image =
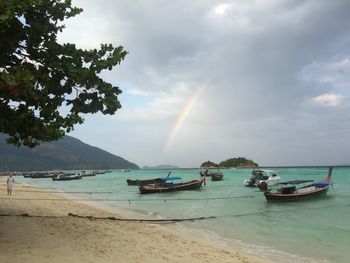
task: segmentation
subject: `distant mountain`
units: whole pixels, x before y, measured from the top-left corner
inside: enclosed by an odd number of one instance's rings
[[[94,169],[140,169],[137,165],[122,158],[107,152],[99,148],[88,145],[77,139],[69,136],[66,136],[60,140],[48,143],[42,143],[33,149],[30,149],[26,147],[17,147],[11,144],[7,144],[5,140],[8,136],[0,133],[0,171],[15,171],[46,170],[71,170]]]
[[[175,169],[179,168],[177,166],[169,165],[159,165],[157,166],[143,166],[142,169]]]

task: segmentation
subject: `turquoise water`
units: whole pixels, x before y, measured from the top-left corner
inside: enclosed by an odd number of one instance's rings
[[[141,213],[158,217],[173,218],[183,218],[209,216],[216,216],[217,218],[181,224],[206,237],[231,245],[238,246],[243,250],[252,254],[264,256],[282,262],[333,262],[337,263],[350,262],[350,253],[349,249],[350,239],[350,168],[335,167],[332,175],[335,191],[330,190],[326,196],[315,199],[296,202],[282,203],[267,203],[262,193],[253,188],[243,186],[243,180],[250,176],[251,169],[223,169],[224,181],[213,182],[207,179],[207,185],[199,191],[189,191],[143,195],[139,194],[137,186],[127,186],[126,179],[134,179],[164,177],[169,172],[162,170],[137,170],[126,173],[114,172],[93,177],[86,177],[81,180],[59,182],[46,179],[37,179],[17,178],[23,182],[56,189],[65,192],[72,192],[80,198],[98,201],[113,206],[120,206],[135,210]],[[311,179],[322,180],[327,176],[328,168],[273,168],[283,180]],[[172,170],[172,176],[180,176],[185,181],[199,178],[199,169]],[[77,192],[93,192],[91,193],[75,193]]]

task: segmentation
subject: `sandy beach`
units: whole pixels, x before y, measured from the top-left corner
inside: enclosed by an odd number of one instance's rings
[[[68,199],[58,193],[50,193],[34,187],[23,185],[16,185],[12,196],[7,196],[5,185],[5,178],[1,178],[0,201],[0,245],[1,249],[0,258],[0,263],[15,262],[37,263],[44,262],[128,262],[208,262],[266,263],[270,261],[244,254],[234,248],[226,247],[177,233],[164,225],[136,222],[88,219],[68,216],[69,213],[86,216],[122,218],[110,212]],[[24,200],[26,199],[56,199],[54,200]]]

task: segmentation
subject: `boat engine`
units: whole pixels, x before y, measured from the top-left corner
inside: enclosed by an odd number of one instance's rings
[[[264,182],[260,182],[257,186],[261,191],[265,191],[268,190],[268,184],[267,183],[263,181]]]

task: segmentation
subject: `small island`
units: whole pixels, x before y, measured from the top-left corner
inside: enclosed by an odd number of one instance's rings
[[[247,159],[243,157],[240,157],[236,158],[231,158],[224,161],[219,162],[218,164],[208,160],[209,161],[204,162],[199,166],[202,168],[253,168],[258,167],[258,164],[251,160]]]

